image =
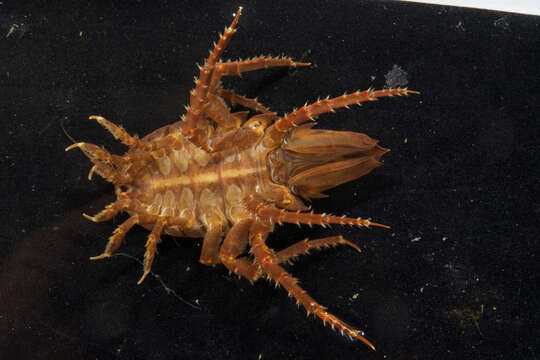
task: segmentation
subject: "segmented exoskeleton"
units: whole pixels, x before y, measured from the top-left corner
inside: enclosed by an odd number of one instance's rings
[[[95,173],[114,184],[117,200],[95,216],[83,215],[93,222],[107,221],[124,210],[130,217],[116,228],[102,254],[91,258],[95,260],[109,257],[119,248],[127,232],[137,224],[151,231],[146,244],[143,274],[138,284],[149,274],[161,234],[181,237],[204,238],[199,262],[208,265],[222,264],[232,272],[253,282],[264,275],[283,288],[307,310],[351,339],[359,339],[374,349],[362,333],[331,314],[305,292],[281,264],[310,250],[343,244],[360,251],[358,246],[340,236],[298,242],[283,250],[276,252],[267,246],[265,241],[275,224],[289,223],[325,226],[331,224],[388,227],[365,219],[311,213],[302,200],[324,197],[322,192],[343,183],[357,179],[381,164],[378,160],[387,150],[365,134],[350,132],[313,129],[314,123],[306,123],[327,112],[384,97],[417,93],[406,89],[367,90],[321,100],[280,116],[258,102],[221,87],[221,78],[270,67],[295,67],[311,65],[286,58],[259,57],[247,60],[221,62],[220,58],[236,29],[241,7],[230,26],[226,28],[203,65],[190,96],[190,102],[183,120],[160,128],[140,139],[100,116],[90,116],[130,149],[124,155],[114,155],[95,145],[83,142],[75,143],[66,149],[80,148],[94,165],[90,171],[89,178]],[[230,108],[238,105],[250,110],[231,113]]]

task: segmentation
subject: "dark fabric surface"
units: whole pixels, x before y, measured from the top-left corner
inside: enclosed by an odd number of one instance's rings
[[[76,139],[96,143],[118,153],[125,149],[88,117],[98,113],[140,135],[177,120],[183,112],[196,68],[240,4],[220,2],[118,2],[104,6],[82,3],[54,7],[44,2],[13,6],[0,3],[0,163],[2,196],[0,243],[0,357],[26,359],[261,359],[360,358],[366,359],[497,358],[533,359],[539,356],[538,273],[539,159],[539,110],[540,18],[521,15],[390,2],[306,1],[261,3],[243,0],[244,14],[224,58],[244,58],[262,54],[285,55],[314,64],[309,69],[264,71],[225,81],[225,86],[259,100],[281,114],[325,95],[336,96],[359,89],[404,84],[422,95],[387,99],[320,117],[318,127],[364,132],[393,150],[383,157],[385,165],[364,178],[329,191],[330,198],[313,202],[316,211],[367,217],[392,226],[392,230],[282,226],[269,237],[269,244],[277,250],[302,239],[342,234],[363,248],[361,255],[343,246],[303,257],[288,267],[309,293],[337,316],[362,329],[378,349],[375,353],[359,342],[350,342],[296,308],[285,292],[262,280],[253,285],[228,274],[223,267],[210,268],[198,263],[200,240],[163,238],[153,269],[165,283],[197,309],[166,293],[162,284],[153,277],[136,286],[142,267],[127,256],[93,263],[87,257],[101,253],[110,234],[125,216],[99,225],[84,220],[82,212],[93,214],[114,199],[112,187],[97,177],[90,183],[86,177],[91,164],[78,152],[63,153],[69,143],[62,126]],[[122,252],[142,259],[147,232],[138,228],[128,234]]]

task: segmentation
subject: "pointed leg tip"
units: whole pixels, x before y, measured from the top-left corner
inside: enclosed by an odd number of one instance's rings
[[[94,173],[96,171],[97,167],[95,164],[90,170],[88,176],[88,180],[91,181]]]
[[[96,218],[88,215],[85,213],[82,214],[84,218],[93,222],[98,222]]]
[[[353,335],[353,336],[361,341],[369,347],[374,351],[376,351],[376,349],[374,345],[368,340],[361,335],[359,334],[355,334],[357,335]]]
[[[145,271],[139,280],[138,279],[137,285],[141,285],[142,283],[145,279],[149,273],[149,271]]]
[[[343,241],[349,246],[353,248],[360,253],[362,252],[360,248],[354,243],[350,241],[343,239],[343,238],[342,236]]]
[[[89,260],[99,260],[107,258],[111,256],[112,255],[104,253],[102,254],[101,254],[97,256],[90,257]]]
[[[83,143],[75,143],[65,148],[65,150],[66,152],[72,150],[72,149],[80,147]]]
[[[370,222],[369,225],[370,226],[380,227],[386,229],[391,229],[391,227],[386,225],[381,224],[373,222]]]

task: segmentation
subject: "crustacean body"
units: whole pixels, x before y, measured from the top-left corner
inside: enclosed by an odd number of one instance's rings
[[[281,264],[310,250],[343,244],[359,250],[357,246],[340,236],[300,241],[276,253],[264,243],[276,224],[289,223],[327,226],[331,224],[387,227],[367,220],[312,213],[302,200],[323,197],[322,192],[343,183],[359,178],[381,164],[378,160],[387,151],[366,135],[352,132],[313,129],[309,121],[326,112],[383,97],[416,93],[406,89],[365,90],[331,99],[327,98],[280,116],[258,102],[221,87],[221,77],[272,67],[297,67],[311,64],[295,62],[289,58],[272,58],[260,57],[242,61],[220,61],[220,56],[234,33],[241,11],[241,7],[230,26],[226,29],[203,66],[191,92],[186,114],[181,121],[163,127],[140,139],[129,135],[127,131],[100,116],[90,116],[130,149],[124,155],[114,155],[93,144],[78,142],[65,149],[80,148],[94,164],[89,175],[98,174],[115,185],[117,200],[95,216],[83,215],[94,222],[108,221],[121,212],[127,212],[130,217],[116,228],[102,254],[91,258],[95,260],[111,256],[120,246],[127,232],[136,224],[151,231],[146,244],[143,273],[139,285],[149,273],[162,234],[180,237],[204,238],[200,258],[201,263],[209,265],[222,264],[231,271],[252,281],[264,276],[281,286],[305,309],[350,338],[360,340],[374,348],[362,333],[328,312],[305,292]],[[241,106],[249,110],[230,113],[231,106]]]

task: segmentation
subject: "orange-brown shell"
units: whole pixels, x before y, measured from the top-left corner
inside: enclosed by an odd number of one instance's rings
[[[120,246],[127,232],[137,224],[150,230],[144,257],[144,272],[138,284],[150,273],[161,234],[183,237],[204,237],[199,262],[209,265],[222,264],[231,271],[252,281],[265,276],[281,286],[307,310],[348,337],[361,340],[373,349],[373,345],[357,330],[330,313],[305,292],[281,264],[308,251],[343,244],[359,250],[357,246],[340,236],[298,242],[278,252],[269,248],[265,241],[275,224],[288,223],[315,225],[386,226],[364,219],[312,213],[299,197],[306,199],[323,196],[323,191],[365,175],[381,164],[378,159],[387,151],[367,135],[353,132],[312,129],[313,124],[304,124],[322,114],[384,97],[405,95],[416,92],[404,89],[365,90],[321,100],[280,116],[258,102],[221,87],[221,78],[270,67],[294,67],[311,65],[286,58],[257,57],[253,59],[223,62],[218,60],[234,33],[241,12],[240,8],[232,23],[224,32],[199,71],[186,113],[182,121],[158,129],[141,139],[130,135],[127,131],[100,116],[90,116],[130,149],[122,156],[112,154],[94,144],[76,143],[65,149],[80,148],[94,164],[88,177],[95,173],[115,184],[117,200],[95,216],[84,215],[93,222],[108,221],[124,210],[131,216],[116,228],[102,254],[91,258],[95,260],[111,256]],[[230,112],[237,105],[248,110]]]

